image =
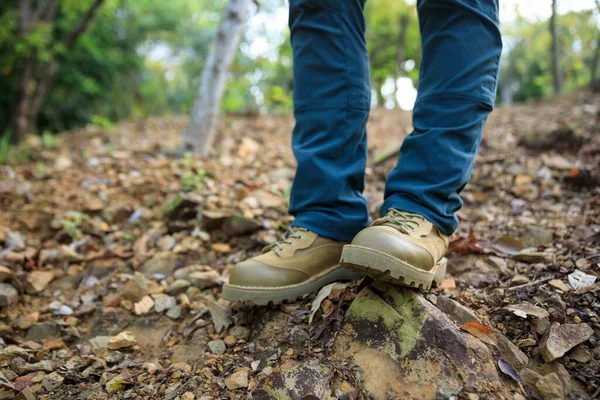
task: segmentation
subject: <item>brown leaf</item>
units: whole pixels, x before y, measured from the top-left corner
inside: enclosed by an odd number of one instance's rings
[[[470,232],[468,237],[461,237],[457,239],[450,242],[447,253],[458,252],[484,253],[484,250],[477,245],[478,242],[473,232]]]
[[[493,251],[501,253],[505,255],[514,255],[526,247],[517,239],[513,237],[509,236],[503,236],[496,239],[489,243],[488,248]]]
[[[459,327],[485,343],[493,345],[497,347],[498,343],[496,336],[493,330],[489,327],[476,321],[469,321]]]

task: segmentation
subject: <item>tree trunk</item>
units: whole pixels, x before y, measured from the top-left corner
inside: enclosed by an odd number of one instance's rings
[[[249,5],[252,0],[229,0],[224,14],[221,21],[201,77],[201,81],[197,90],[193,103],[189,125],[183,135],[185,149],[193,151],[205,157],[211,148],[216,124],[221,102],[226,85],[227,75],[233,61],[243,30],[247,18]]]
[[[11,143],[16,144],[23,140],[26,135],[34,131],[38,115],[47,91],[52,84],[59,66],[60,56],[56,56],[48,63],[42,65],[38,62],[36,52],[32,51],[30,55],[24,60],[22,76],[16,105],[9,125],[11,132]],[[53,24],[55,20],[57,0],[44,0],[39,2],[36,9],[32,10],[30,0],[22,0],[20,4],[19,27],[21,36],[25,38],[29,34],[32,27],[39,22]],[[87,28],[104,0],[95,0],[80,20],[74,29],[63,42],[63,46],[68,50],[72,48]]]
[[[596,45],[594,54],[591,65],[591,87],[594,92],[600,92],[600,78],[597,74],[599,69],[598,64],[600,57],[600,34],[596,41]],[[600,0],[595,0],[596,6],[600,13]]]
[[[558,37],[557,16],[558,18],[557,4],[558,0],[552,0],[552,14],[550,20],[550,29],[552,38],[551,53],[553,80],[554,92],[559,95],[562,91],[562,78],[559,59],[559,48]]]
[[[403,64],[406,60],[406,35],[410,21],[410,17],[407,13],[400,16],[399,21],[400,29],[398,37],[397,58],[396,62],[398,75],[404,75]]]

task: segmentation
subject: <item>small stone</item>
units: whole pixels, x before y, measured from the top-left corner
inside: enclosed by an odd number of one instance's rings
[[[161,369],[161,366],[159,364],[151,362],[147,362],[142,365],[142,369],[143,368],[150,374],[154,374]]]
[[[42,292],[54,278],[54,271],[37,270],[31,272],[27,277],[27,293],[34,294]]]
[[[175,296],[185,292],[191,285],[192,284],[188,281],[183,279],[178,279],[166,287],[165,292],[170,295]]]
[[[57,372],[52,372],[44,377],[42,381],[42,385],[45,390],[49,392],[51,392],[55,390],[63,384],[64,378]]]
[[[52,337],[61,337],[61,329],[57,323],[49,321],[50,322],[37,323],[33,324],[28,331],[26,336],[27,340],[30,340],[39,343],[44,339]]]
[[[222,332],[226,328],[233,323],[231,316],[231,310],[217,302],[213,301],[209,301],[207,305],[216,331],[218,333]]]
[[[439,296],[436,305],[440,310],[449,315],[452,320],[460,326],[470,321],[474,321],[481,322],[477,316],[473,311],[454,300],[443,296]]]
[[[112,350],[115,350],[123,348],[131,347],[137,343],[136,339],[132,332],[124,331],[115,336],[110,338],[107,343],[107,347]]]
[[[564,293],[566,293],[571,290],[570,286],[558,279],[553,279],[548,282],[548,285],[553,288],[558,290]]]
[[[171,252],[157,252],[139,268],[139,272],[140,272],[147,278],[151,278],[155,274],[160,274],[165,276],[169,276],[173,274],[177,265],[178,255]]]
[[[586,363],[590,362],[593,358],[593,356],[591,352],[587,349],[585,348],[580,345],[576,347],[568,354],[569,358],[574,361],[581,363]]]
[[[14,345],[10,345],[6,347],[1,349],[0,350],[0,362],[13,360],[11,359],[19,357],[27,359],[29,356],[29,352],[21,347]]]
[[[533,326],[535,330],[538,334],[542,335],[547,331],[550,326],[550,322],[548,317],[544,317],[546,318],[537,318],[532,321]]]
[[[13,399],[16,400],[36,400],[36,397],[29,386],[27,386]]]
[[[11,369],[19,375],[24,375],[28,373],[33,372],[41,371],[49,373],[55,370],[52,363],[50,360],[45,360],[35,363],[30,364],[26,362],[21,358],[16,358],[11,361]]]
[[[12,270],[9,268],[3,265],[0,265],[0,282],[4,282],[10,278],[12,277]]]
[[[526,247],[530,247],[532,248],[552,244],[553,238],[553,233],[549,230],[541,227],[528,225],[525,230],[521,236],[520,240]]]
[[[180,305],[178,305],[172,308],[167,311],[166,316],[172,319],[179,319],[181,315],[182,311],[182,306]]]
[[[89,342],[92,348],[93,349],[98,350],[96,349],[101,349],[108,348],[108,343],[111,338],[110,336],[97,336],[89,340]]]
[[[195,395],[191,392],[188,391],[188,392],[183,393],[181,396],[181,400],[195,400]]]
[[[155,295],[154,300],[154,308],[156,312],[161,313],[166,310],[168,310],[176,306],[177,304],[175,297],[169,296],[162,294],[158,294],[160,295]]]
[[[58,156],[55,160],[55,169],[58,171],[63,171],[69,169],[72,165],[72,161],[68,156],[62,155]]]
[[[219,253],[226,253],[230,252],[230,245],[226,243],[214,243],[211,245],[211,249],[216,252]]]
[[[554,371],[553,373],[546,375],[539,379],[535,385],[538,390],[544,399],[549,400],[562,400],[564,397],[564,387],[562,382],[558,376]]]
[[[580,317],[576,315],[576,316],[573,317],[573,322],[576,324],[580,324],[582,321]]]
[[[189,275],[188,278],[192,285],[201,289],[202,289],[214,286],[217,282],[220,276],[217,271],[211,270],[212,271],[199,272],[201,271],[194,272]]]
[[[530,281],[531,280],[527,277],[523,275],[517,274],[512,278],[510,287],[511,286],[515,286],[529,283]]]
[[[208,346],[212,353],[215,354],[222,354],[225,352],[226,348],[225,342],[222,340],[215,340],[208,342]]]
[[[251,333],[250,329],[242,326],[233,326],[229,331],[230,334],[238,339],[246,341],[249,339]]]
[[[0,372],[0,400],[8,400],[13,399],[17,391],[17,390],[13,384],[8,380],[2,372]]]
[[[225,380],[225,384],[229,390],[234,390],[243,388],[247,388],[249,383],[248,380],[248,370],[244,368],[233,373],[230,377]]]
[[[566,352],[589,339],[594,332],[591,327],[586,324],[569,324],[561,325],[557,323],[553,323],[550,328],[547,334],[542,341],[540,351],[545,361],[546,362],[550,362],[557,358],[562,357]]]
[[[7,370],[1,371],[0,372],[0,378],[3,374],[8,381],[13,381],[18,378],[18,375],[11,370],[5,369]],[[0,380],[2,379],[1,377]]]
[[[224,343],[229,347],[231,347],[235,345],[237,341],[237,340],[234,336],[230,335],[229,335],[224,338]]]
[[[537,342],[536,341],[534,338],[524,338],[526,339],[522,339],[516,342],[516,345],[519,347],[530,347],[535,346]]]
[[[176,241],[173,237],[169,235],[165,235],[158,240],[157,245],[158,248],[163,251],[168,251],[172,249],[175,245]]]
[[[15,287],[10,284],[6,283],[0,283],[0,307],[3,307],[17,303],[18,299],[18,292]]]
[[[147,313],[153,308],[154,304],[154,302],[150,296],[144,296],[141,301],[134,304],[134,311],[136,315],[142,315]]]
[[[527,366],[529,362],[529,358],[524,353],[499,331],[495,331],[496,336],[498,341],[498,347],[503,358],[510,364],[517,369],[521,369]]]

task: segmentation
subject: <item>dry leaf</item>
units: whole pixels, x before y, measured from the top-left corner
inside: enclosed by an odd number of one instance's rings
[[[578,289],[593,285],[596,281],[597,277],[585,273],[579,270],[575,270],[574,272],[568,275],[568,279],[569,283],[574,289]]]
[[[459,327],[485,343],[493,345],[497,347],[498,343],[496,336],[493,330],[489,327],[476,321],[469,321]]]
[[[537,318],[544,318],[549,316],[548,312],[542,308],[528,303],[522,303],[524,304],[512,305],[508,306],[503,309],[513,312],[513,314],[525,319],[530,316]]]
[[[502,358],[501,357],[498,361],[498,366],[499,368],[502,372],[510,377],[517,382],[520,382],[521,380],[513,366]]]
[[[311,309],[309,316],[309,323],[312,323],[315,313],[320,309],[322,301],[329,296],[336,285],[339,285],[338,288],[342,289],[346,287],[346,284],[335,282],[325,286],[320,290],[312,304]]]
[[[488,244],[489,249],[506,255],[513,255],[524,249],[525,247],[519,240],[513,237],[509,236],[503,236],[493,240],[489,245]]]

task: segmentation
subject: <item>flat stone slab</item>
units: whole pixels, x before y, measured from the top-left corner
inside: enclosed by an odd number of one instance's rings
[[[358,295],[346,313],[341,331],[334,344],[335,356],[341,360],[351,360],[363,370],[363,385],[373,399],[391,398],[436,399],[440,394],[467,393],[489,393],[510,395],[510,391],[501,382],[495,361],[487,347],[476,338],[460,330],[450,318],[415,291],[376,282],[372,287],[363,289]]]

